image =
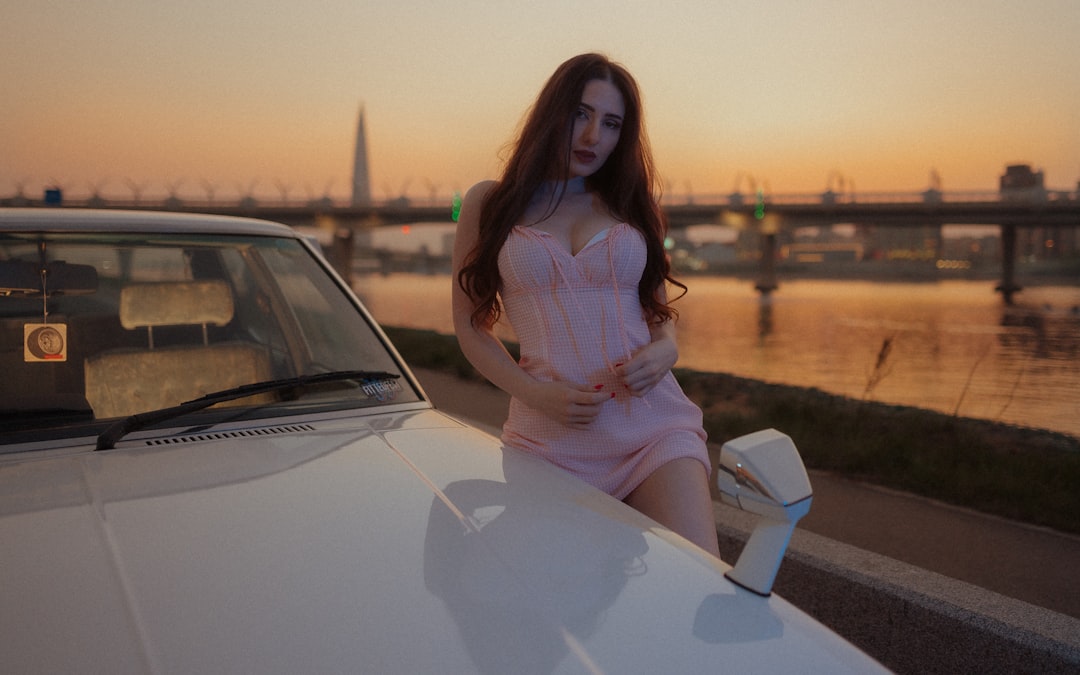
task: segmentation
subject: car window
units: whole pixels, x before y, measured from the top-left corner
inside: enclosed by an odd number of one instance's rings
[[[372,332],[363,317],[355,311],[345,311],[335,302],[341,295],[339,288],[328,275],[309,274],[305,269],[309,263],[307,250],[292,248],[276,247],[272,250],[262,251],[262,256],[274,277],[288,305],[295,314],[296,325],[303,335],[303,343],[312,351],[312,358],[320,368],[327,370],[341,370],[355,367],[357,362],[367,364],[365,368],[387,369],[391,367],[386,350],[378,342],[355,339],[359,335],[367,335]]]
[[[259,382],[345,370],[387,373],[382,381],[362,385],[337,382],[305,391],[274,391],[227,402],[203,414],[260,417],[420,400],[401,375],[401,368],[351,296],[339,286],[316,254],[295,239],[258,236],[155,234],[18,234],[0,234],[0,373],[0,445],[16,438],[79,435],[109,420],[181,403],[216,391]]]

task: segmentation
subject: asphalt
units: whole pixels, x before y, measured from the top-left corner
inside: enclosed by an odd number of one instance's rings
[[[963,509],[929,499],[855,481],[830,473],[810,470],[809,474],[815,497],[810,513],[800,521],[798,527],[822,536],[981,587],[997,593],[1080,619],[1080,537]],[[415,370],[416,375],[436,407],[457,418],[496,434],[506,417],[509,401],[506,394],[487,384],[467,381],[438,371]]]

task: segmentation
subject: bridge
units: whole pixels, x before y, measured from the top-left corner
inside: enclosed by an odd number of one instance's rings
[[[1020,287],[1015,280],[1018,228],[1080,228],[1080,185],[1076,191],[1050,190],[1041,187],[993,192],[944,192],[934,189],[919,192],[858,194],[827,191],[815,194],[771,195],[761,193],[696,196],[685,195],[666,198],[661,204],[673,231],[699,224],[727,225],[761,234],[761,265],[758,289],[765,294],[776,288],[775,258],[778,232],[802,227],[853,224],[881,227],[940,227],[944,225],[996,225],[1001,227],[1002,267],[1001,281],[997,288],[1008,304]],[[355,204],[326,198],[300,201],[258,199],[248,196],[231,201],[184,199],[173,196],[161,199],[105,199],[97,195],[80,199],[63,199],[46,191],[44,199],[36,200],[20,196],[0,200],[0,206],[36,206],[162,210],[263,218],[291,225],[350,230],[417,223],[452,222],[452,198],[423,201],[401,198],[368,204]]]
[[[698,224],[741,224],[753,226],[756,221],[767,221],[770,215],[775,218],[774,227],[798,227],[844,223],[858,223],[888,226],[919,226],[953,224],[1008,224],[1024,227],[1080,227],[1080,199],[1073,197],[1037,200],[1004,199],[994,192],[982,199],[958,201],[916,201],[903,199],[906,195],[891,196],[895,201],[807,201],[803,199],[776,201],[766,198],[761,205],[741,195],[730,196],[727,200],[664,202],[662,206],[671,227],[676,229]],[[343,222],[373,225],[396,225],[420,222],[451,222],[451,204],[396,203],[391,202],[369,206],[258,205],[254,210],[259,217],[275,220],[313,222],[313,216],[332,217]],[[221,207],[213,212],[242,214],[253,210],[239,206]]]
[[[846,223],[872,224],[886,226],[926,226],[950,224],[1013,225],[1020,227],[1080,227],[1080,191],[1040,190],[1012,193],[991,191],[975,192],[889,192],[858,194],[832,193],[772,195],[737,193],[722,195],[673,195],[660,202],[673,229],[700,224],[732,224],[737,226],[791,228]],[[258,199],[249,195],[230,200],[191,199],[174,196],[154,198],[106,198],[96,195],[77,198],[56,196],[50,199],[48,190],[44,199],[33,199],[21,195],[0,200],[0,206],[55,206],[69,208],[106,208],[179,211],[262,218],[297,225],[313,225],[326,218],[350,227],[390,226],[423,222],[452,222],[452,197],[417,200],[403,197],[360,205],[327,197],[311,200]]]

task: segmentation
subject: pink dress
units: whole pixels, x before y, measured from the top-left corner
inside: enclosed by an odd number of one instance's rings
[[[671,372],[642,398],[631,396],[617,379],[613,369],[652,339],[636,291],[648,255],[642,234],[625,222],[603,231],[574,256],[545,231],[523,226],[514,227],[499,255],[500,293],[505,314],[516,334],[521,348],[520,367],[540,381],[562,380],[597,386],[616,393],[586,430],[566,427],[512,397],[501,440],[506,444],[540,456],[621,500],[655,470],[675,458],[694,457],[710,470],[700,409],[685,396]]]

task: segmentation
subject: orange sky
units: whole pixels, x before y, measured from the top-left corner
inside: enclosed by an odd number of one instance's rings
[[[1025,162],[1044,170],[1050,188],[1075,190],[1080,174],[1080,2],[1073,0],[925,2],[921,0],[720,2],[704,0],[509,3],[397,0],[393,2],[245,0],[170,3],[141,0],[62,0],[0,9],[0,74],[6,90],[0,101],[0,198],[22,190],[35,197],[46,183],[58,182],[68,194],[141,194],[306,196],[348,196],[357,111],[365,106],[374,197],[445,195],[498,172],[501,149],[544,80],[561,60],[581,51],[601,50],[627,65],[642,85],[655,157],[671,193],[728,193],[742,174],[775,194],[823,191],[832,173],[860,192],[925,190],[935,168],[947,190],[993,190],[1006,163]]]

